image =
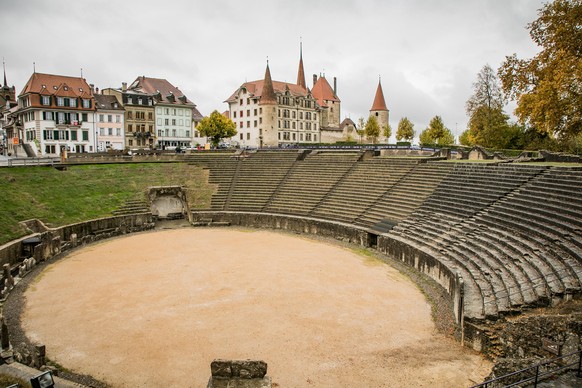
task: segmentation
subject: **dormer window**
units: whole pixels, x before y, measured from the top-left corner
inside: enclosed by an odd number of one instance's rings
[[[56,90],[58,89],[57,86],[53,86],[53,89]]]
[[[41,96],[41,105],[48,106],[50,105],[50,96]]]
[[[57,97],[57,106],[65,106],[64,99],[63,97]]]
[[[83,89],[81,88],[78,89],[80,90],[78,91],[83,92]]]
[[[64,90],[67,91],[68,91],[68,87],[66,86],[64,86]]]

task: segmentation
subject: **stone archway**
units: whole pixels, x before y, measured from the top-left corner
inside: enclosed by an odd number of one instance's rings
[[[152,214],[156,218],[165,220],[186,218],[191,222],[191,217],[185,192],[181,186],[157,186],[148,188],[148,197]]]

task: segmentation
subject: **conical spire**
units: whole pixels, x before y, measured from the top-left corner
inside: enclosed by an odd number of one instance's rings
[[[3,63],[4,79],[4,86],[7,87],[8,87],[6,75],[6,72],[5,63],[3,59]]]
[[[369,111],[388,111],[384,97],[384,96],[381,84],[381,80],[379,78],[379,81],[377,89],[372,107]]]
[[[301,88],[307,89],[305,80],[305,76],[303,63],[302,56],[302,42],[300,42],[300,57],[298,73],[297,80],[297,85],[303,87]]]
[[[263,87],[260,100],[259,105],[277,104],[277,101],[272,82],[269,66],[267,60],[267,65],[263,85]]]

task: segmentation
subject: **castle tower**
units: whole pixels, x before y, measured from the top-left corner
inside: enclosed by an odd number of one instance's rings
[[[389,124],[389,111],[386,105],[380,78],[375,96],[374,101],[370,110],[370,115],[375,117],[382,131],[385,126]]]
[[[302,43],[300,43],[300,59],[298,72],[297,81],[297,85],[303,87],[301,88],[307,89],[306,83],[305,80],[305,76],[303,63],[302,56]]]
[[[268,62],[263,82],[263,86],[259,102],[259,105],[261,113],[261,122],[259,138],[260,147],[271,146],[277,147],[278,143],[277,114],[277,100],[273,85]]]

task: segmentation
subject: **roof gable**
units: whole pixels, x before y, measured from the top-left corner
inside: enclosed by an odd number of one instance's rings
[[[312,92],[313,97],[317,100],[318,104],[323,107],[326,107],[327,105],[326,101],[340,102],[340,100],[334,92],[324,76],[321,76],[316,82],[313,87]]]
[[[84,78],[38,73],[33,73],[24,87],[20,94],[21,95],[29,93],[48,95],[56,95],[66,97],[78,97],[91,98],[92,94],[91,89]]]

